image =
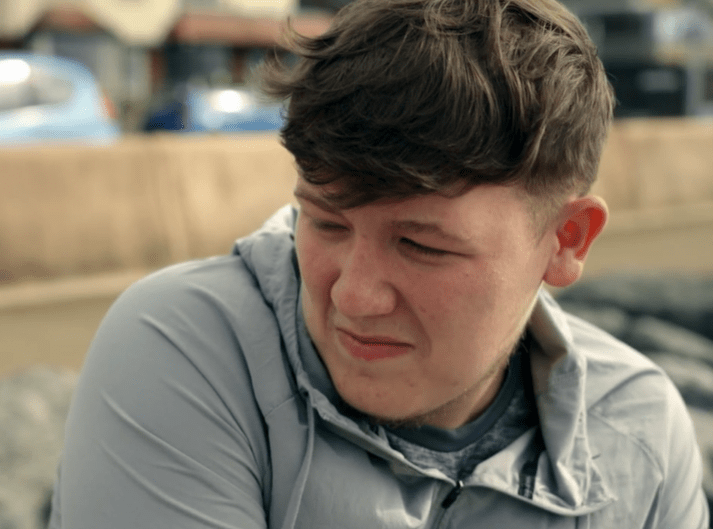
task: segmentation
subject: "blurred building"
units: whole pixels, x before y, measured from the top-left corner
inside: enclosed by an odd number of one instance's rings
[[[617,117],[674,116],[692,115],[699,116],[713,115],[713,25],[711,18],[713,3],[708,0],[675,1],[665,0],[565,0],[566,4],[581,18],[595,42],[616,92],[618,103],[615,113]]]
[[[189,81],[208,84],[245,83],[251,64],[259,61],[267,50],[279,48],[282,30],[288,15],[297,31],[307,34],[319,34],[327,28],[331,11],[307,11],[295,0],[0,0],[0,49],[26,49],[37,53],[59,55],[79,60],[90,68],[118,108],[124,130],[137,130],[150,102],[176,86]]]
[[[79,60],[91,69],[117,107],[125,131],[137,130],[150,105],[173,96],[174,92],[189,83],[221,85],[249,83],[250,68],[262,59],[267,50],[280,49],[281,32],[288,15],[299,32],[311,35],[319,34],[327,28],[332,13],[350,0],[0,0],[0,48],[26,49],[40,53],[61,55]],[[562,0],[582,19],[596,43],[617,94],[616,117],[703,115],[713,115],[713,0]]]

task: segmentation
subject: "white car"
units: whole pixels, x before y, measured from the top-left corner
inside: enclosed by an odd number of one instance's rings
[[[0,52],[0,146],[52,143],[80,142],[94,144],[107,144],[113,142],[121,133],[112,113],[113,107],[101,90],[91,72],[82,64],[66,58],[19,52]]]

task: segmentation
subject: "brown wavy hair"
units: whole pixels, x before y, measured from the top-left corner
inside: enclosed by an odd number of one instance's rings
[[[599,160],[612,117],[613,95],[594,45],[576,17],[554,0],[354,0],[337,14],[328,32],[315,39],[289,32],[289,47],[300,59],[291,69],[276,60],[268,61],[262,73],[264,90],[273,95],[290,99],[281,136],[285,146],[294,155],[302,176],[312,184],[338,183],[339,192],[331,196],[337,206],[352,207],[382,198],[401,198],[431,192],[454,194],[478,184],[520,185],[530,196],[548,199],[565,194],[586,192],[596,177]]]

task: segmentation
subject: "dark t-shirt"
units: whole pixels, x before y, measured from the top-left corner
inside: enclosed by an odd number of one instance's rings
[[[501,451],[527,431],[539,423],[532,388],[528,347],[531,339],[528,335],[522,341],[510,360],[503,384],[492,404],[475,420],[455,430],[448,430],[427,426],[415,428],[385,428],[386,434],[391,445],[413,463],[424,468],[436,468],[455,480],[462,479],[471,473],[479,463]]]

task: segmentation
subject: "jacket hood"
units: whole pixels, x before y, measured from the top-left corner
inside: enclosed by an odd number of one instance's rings
[[[574,345],[570,327],[570,316],[564,313],[546,291],[541,290],[528,326],[539,346],[531,354],[533,381],[541,425],[541,436],[544,447],[537,464],[537,485],[531,502],[547,510],[569,516],[583,515],[600,509],[615,499],[603,479],[589,445],[587,430],[586,360]],[[305,367],[310,364],[300,357],[297,316],[300,284],[299,271],[294,248],[294,234],[297,212],[292,206],[285,206],[269,219],[259,231],[235,242],[234,253],[240,255],[254,276],[265,299],[275,312],[284,340],[289,362],[295,374],[298,388],[310,401],[310,428],[314,428],[314,419],[311,414],[315,412],[356,444],[374,453],[388,457],[391,450],[383,437],[359,427],[350,419],[341,415],[323,392],[315,388]],[[498,454],[480,465],[469,483],[489,486],[510,495],[517,495],[517,485],[513,476],[519,475],[519,465],[536,435],[532,430],[519,440],[521,456],[513,458],[511,454]],[[308,462],[302,467],[305,474],[309,469]],[[434,476],[433,472],[425,471],[423,475]]]
[[[294,231],[296,224],[297,210],[291,206],[286,206],[278,210],[257,232],[236,241],[232,252],[241,256],[245,264],[255,278],[266,301],[274,310],[288,350],[288,355],[294,369],[300,373],[304,371],[297,351],[297,328],[295,315],[299,293],[299,271],[294,248]]]
[[[588,401],[586,380],[587,372],[586,359],[575,346],[570,326],[570,318],[542,288],[530,319],[529,327],[538,346],[531,353],[531,366],[535,396],[540,419],[542,435],[549,465],[543,469],[554,495],[551,500],[565,511],[582,513],[591,512],[606,505],[615,499],[604,480],[595,462],[597,455],[592,453],[587,432]]]

